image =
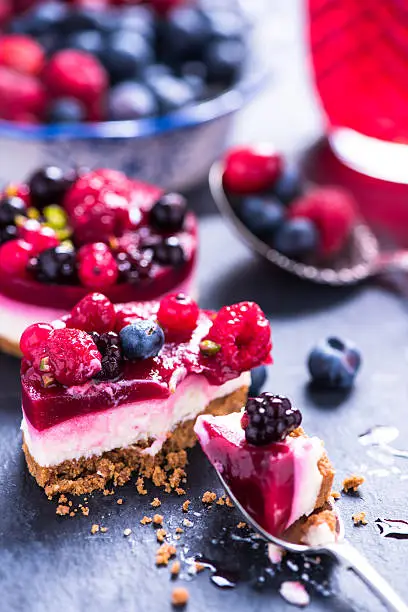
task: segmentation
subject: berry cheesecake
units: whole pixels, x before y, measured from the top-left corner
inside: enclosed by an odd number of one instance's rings
[[[264,392],[260,396],[248,399],[243,412],[223,416],[203,415],[198,418],[194,429],[205,454],[220,473],[235,497],[255,521],[266,531],[276,536],[287,537],[291,540],[317,546],[335,538],[336,520],[329,504],[334,472],[320,439],[316,437],[308,437],[300,426],[302,418],[300,412],[293,408],[288,398]]]
[[[141,477],[151,478],[156,485],[165,485],[167,490],[178,487],[187,459],[185,449],[195,444],[193,426],[198,413],[227,414],[240,409],[245,402],[252,368],[271,361],[271,333],[269,324],[259,306],[249,301],[225,307],[217,313],[201,310],[192,299],[182,294],[165,296],[160,302],[113,305],[105,295],[94,293],[87,296],[66,316],[52,324],[44,323],[32,324],[21,337],[22,369],[23,446],[29,470],[48,495],[64,492],[79,494],[103,488],[111,481],[116,485],[124,484],[134,471]]]
[[[25,184],[7,186],[0,200],[0,348],[14,354],[19,354],[18,345],[21,334],[27,326],[37,321],[49,322],[60,317],[91,291],[103,291],[114,304],[158,299],[170,292],[195,293],[193,287],[197,238],[195,216],[188,211],[185,199],[179,194],[162,192],[159,188],[129,179],[122,173],[105,169],[88,172],[74,171],[66,172],[56,167],[45,167],[35,172]]]

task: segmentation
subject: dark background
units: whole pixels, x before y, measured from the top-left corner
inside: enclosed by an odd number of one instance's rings
[[[258,300],[272,322],[275,364],[269,370],[268,389],[289,395],[303,412],[305,429],[322,437],[337,469],[337,490],[345,476],[354,472],[367,476],[360,493],[337,502],[345,520],[347,535],[407,600],[406,561],[408,541],[380,538],[375,518],[408,519],[407,468],[402,459],[387,467],[358,443],[358,436],[374,425],[396,425],[401,433],[395,445],[407,448],[408,426],[407,413],[408,325],[405,299],[372,284],[342,290],[310,285],[276,271],[256,259],[231,233],[216,213],[205,188],[190,196],[201,217],[200,302],[203,307],[219,308],[222,304],[247,299]],[[109,612],[113,610],[157,612],[170,609],[171,583],[168,570],[154,567],[156,544],[153,527],[138,524],[143,515],[153,515],[149,503],[157,494],[163,503],[160,509],[169,532],[182,523],[181,498],[152,490],[146,497],[138,497],[133,483],[119,489],[113,497],[89,496],[90,515],[67,518],[55,516],[56,502],[49,502],[25,469],[19,430],[20,415],[18,361],[0,355],[0,611],[20,611]],[[223,591],[212,584],[209,570],[182,584],[187,586],[191,596],[188,610],[200,612],[221,608],[260,611],[293,609],[278,594],[279,583],[285,578],[298,579],[304,559],[292,559],[273,575],[266,558],[265,546],[246,537],[236,526],[240,518],[236,511],[221,507],[205,508],[200,500],[204,490],[220,490],[212,471],[198,448],[191,453],[186,496],[193,501],[188,516],[195,526],[186,530],[178,544],[179,558],[202,554],[213,562],[221,574],[236,582],[237,587]],[[300,41],[301,15],[295,10],[298,3],[270,0],[270,23],[265,25],[264,34],[273,70],[272,84],[239,118],[233,141],[271,139],[289,155],[304,151],[320,135],[320,119],[305,76],[303,47]],[[317,340],[332,333],[353,339],[362,351],[363,366],[354,389],[347,397],[310,391],[305,363],[308,352]],[[312,602],[310,609],[338,611],[361,610],[372,612],[382,608],[351,573],[336,571],[330,576],[330,564],[325,562],[315,571],[306,570]],[[362,509],[367,513],[369,525],[358,528],[353,526],[351,514]],[[108,533],[89,534],[93,522],[109,527]],[[126,539],[122,533],[127,527],[134,532]],[[118,497],[125,499],[122,506],[115,504]]]

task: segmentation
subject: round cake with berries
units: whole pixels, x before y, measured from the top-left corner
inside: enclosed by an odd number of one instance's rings
[[[49,166],[37,170],[23,183],[6,187],[0,199],[0,306],[2,313],[0,324],[0,348],[14,354],[19,354],[19,339],[25,328],[32,323],[40,321],[46,323],[59,318],[91,291],[102,291],[114,304],[157,299],[170,292],[194,293],[194,277],[197,241],[196,221],[194,215],[188,211],[185,198],[177,193],[165,193],[157,187],[129,179],[122,173],[107,169],[87,171],[78,169],[67,172],[58,167]]]
[[[95,293],[86,296],[65,316],[52,324],[39,323],[28,326],[21,338],[22,365],[21,369],[24,449],[29,470],[48,495],[66,492],[77,494],[105,488],[111,481],[116,485],[125,483],[135,471],[143,484],[142,477],[152,478],[154,484],[177,489],[185,475],[183,470],[187,459],[185,449],[195,444],[193,426],[198,413],[227,414],[241,409],[246,400],[251,369],[271,362],[271,330],[265,315],[256,303],[246,302],[224,307],[217,313],[201,310],[191,297],[184,294],[171,294],[156,302],[115,305],[103,294]]]

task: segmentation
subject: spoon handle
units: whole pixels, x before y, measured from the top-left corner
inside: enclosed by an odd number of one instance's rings
[[[388,583],[374,568],[363,555],[347,542],[328,544],[326,550],[330,553],[345,567],[354,571],[378,597],[385,605],[390,610],[397,612],[408,612],[408,607]]]

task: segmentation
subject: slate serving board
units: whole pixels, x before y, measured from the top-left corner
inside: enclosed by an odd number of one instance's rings
[[[396,445],[408,448],[408,390],[407,386],[408,352],[408,320],[405,304],[397,296],[370,285],[345,290],[315,287],[280,273],[259,262],[232,236],[219,217],[211,215],[201,219],[200,295],[202,307],[216,307],[246,298],[258,301],[270,318],[273,327],[275,365],[270,368],[268,389],[290,395],[303,412],[306,429],[323,437],[337,471],[337,489],[345,475],[364,472],[368,478],[359,495],[339,500],[348,536],[408,601],[406,562],[408,541],[382,538],[374,522],[378,518],[408,519],[407,464],[401,459],[386,468],[363,449],[357,437],[373,425],[395,425],[401,430]],[[149,488],[147,497],[138,497],[133,483],[117,490],[113,497],[96,494],[89,497],[90,516],[56,517],[56,504],[48,500],[27,472],[20,446],[19,365],[17,360],[0,355],[0,611],[47,612],[109,612],[113,610],[151,612],[169,610],[172,585],[168,570],[155,568],[156,543],[153,527],[139,525],[143,514],[153,515],[149,503],[156,494],[163,502],[160,510],[172,532],[183,521],[182,498]],[[221,608],[262,611],[294,609],[277,593],[282,579],[297,579],[304,569],[304,559],[291,559],[280,572],[270,569],[263,543],[254,541],[236,527],[240,519],[237,511],[222,507],[205,508],[199,499],[207,489],[220,491],[215,476],[199,448],[191,452],[186,496],[193,502],[188,517],[195,525],[186,529],[178,543],[179,557],[201,555],[212,562],[221,576],[237,584],[235,588],[221,589],[213,584],[209,569],[181,584],[188,586],[191,597],[188,610],[199,612]],[[309,390],[305,365],[306,353],[318,338],[332,332],[355,340],[363,353],[363,367],[354,391],[347,397]],[[325,561],[316,569],[307,571],[311,601],[310,610],[348,611],[353,610],[375,611],[383,609],[352,574],[332,569],[331,563]],[[369,525],[358,528],[352,525],[351,514],[362,509],[367,513]],[[109,531],[91,536],[90,529],[93,522],[107,526]],[[133,529],[129,538],[122,535],[125,528]],[[115,504],[118,497],[124,498],[123,506]]]

